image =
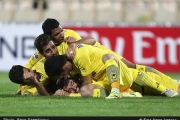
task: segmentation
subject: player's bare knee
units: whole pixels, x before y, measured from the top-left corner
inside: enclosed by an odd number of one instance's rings
[[[103,54],[102,60],[104,64],[107,60],[108,60],[112,59],[116,61],[118,64],[118,60],[114,55],[110,54],[105,54],[104,56]]]

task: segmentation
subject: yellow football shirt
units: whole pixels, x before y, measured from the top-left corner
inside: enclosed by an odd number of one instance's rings
[[[86,76],[92,73],[93,80],[97,81],[97,82],[101,81],[105,84],[102,85],[108,90],[110,90],[111,84],[106,73],[106,68],[103,62],[102,61],[102,56],[109,53],[109,51],[105,50],[102,49],[98,47],[85,44],[78,44],[75,50],[76,51],[76,55],[73,61],[74,63],[73,71],[82,75],[82,76]],[[120,90],[124,90],[130,88],[133,82],[133,77],[129,69],[120,59],[122,57],[118,56],[116,57],[119,59],[120,69],[121,72],[120,73],[121,78],[120,79]]]
[[[29,60],[26,62],[25,67],[31,69],[39,60],[43,58],[43,56],[41,55],[37,49],[36,49],[35,53],[31,56]],[[74,31],[69,29],[64,29],[64,38],[71,36],[77,39],[78,40],[82,39],[81,38],[80,35],[77,35],[79,34]]]

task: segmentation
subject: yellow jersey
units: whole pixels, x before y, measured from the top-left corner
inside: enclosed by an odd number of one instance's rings
[[[77,45],[75,50],[76,54],[74,59],[73,62],[74,63],[73,70],[74,72],[83,75],[81,76],[86,76],[90,74],[92,74],[92,78],[97,82],[103,82],[103,86],[108,90],[112,89],[111,88],[111,84],[106,73],[106,69],[105,65],[102,61],[102,56],[106,54],[110,54],[108,50],[104,50],[96,46],[93,46],[85,44],[80,44],[78,45]],[[121,61],[121,56],[116,55],[119,60],[120,70],[120,90],[124,90],[130,88],[130,87],[134,81],[133,82],[133,77],[131,72],[127,66]]]
[[[43,58],[43,56],[39,53],[40,52],[36,49],[35,53],[31,56],[29,60],[26,62],[25,67],[31,69],[39,60]],[[75,38],[77,39],[75,40],[80,40],[81,39],[80,35],[77,35],[79,34],[74,31],[69,29],[63,29],[64,31],[64,38],[66,38],[70,36],[74,37]]]

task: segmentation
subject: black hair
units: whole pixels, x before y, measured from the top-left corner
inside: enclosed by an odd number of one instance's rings
[[[52,38],[47,34],[41,34],[35,39],[34,44],[34,45],[39,52],[42,53],[43,51],[43,47],[47,45],[49,42],[50,41],[52,41]]]
[[[24,67],[20,65],[13,65],[11,69],[9,71],[9,79],[13,82],[19,84],[23,84],[24,83],[23,80],[23,73],[24,73],[23,69]]]
[[[55,85],[57,85],[57,88],[62,89],[65,87],[67,87],[70,80],[74,80],[72,81],[79,83],[80,84],[83,82],[81,81],[80,80],[80,76],[82,75],[79,74],[77,74],[69,78],[63,78],[65,77],[59,78],[59,82]]]
[[[43,22],[42,26],[43,32],[46,34],[51,35],[51,31],[59,26],[60,24],[56,19],[48,18]]]
[[[66,56],[64,55],[58,55],[56,56],[52,56],[46,59],[44,66],[46,74],[50,77],[53,77],[58,76],[64,71],[63,68],[63,67],[67,61],[68,61]]]

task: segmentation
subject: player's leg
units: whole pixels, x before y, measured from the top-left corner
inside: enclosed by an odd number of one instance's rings
[[[167,86],[166,87],[175,91],[178,91],[178,86],[180,86],[178,82],[177,81],[170,78],[171,79],[164,79],[158,75],[154,73],[150,72],[146,72],[147,75],[153,79],[154,79],[158,82],[162,84],[163,86]],[[147,86],[141,86],[136,83],[133,83],[133,85],[131,87],[132,90],[139,92],[143,95],[147,95],[158,96],[163,96],[165,95],[155,89],[151,88]]]
[[[151,77],[149,76],[144,72],[138,71],[138,74],[136,80],[135,78],[135,83],[136,83],[142,86],[147,86],[156,90],[162,93],[163,94],[164,94],[169,97],[173,97],[178,95],[179,94],[175,91],[170,89],[166,86],[165,86],[157,81],[159,79],[155,80],[151,75]],[[156,74],[155,76],[157,77]],[[136,71],[135,73],[137,73]]]
[[[157,70],[156,69],[149,66],[142,65],[136,64],[136,69],[137,69],[143,72],[150,72],[154,73],[158,75],[163,79],[165,80],[166,79],[170,79],[175,80],[173,79],[167,75],[166,75],[163,73]]]
[[[119,85],[120,75],[120,70],[118,65],[117,60],[113,55],[109,54],[105,54],[102,59],[102,60],[105,65],[106,69],[106,73],[108,77],[108,79],[111,84],[111,91],[108,97],[105,98],[109,99],[116,98],[120,98],[120,92],[119,88],[120,84]]]

